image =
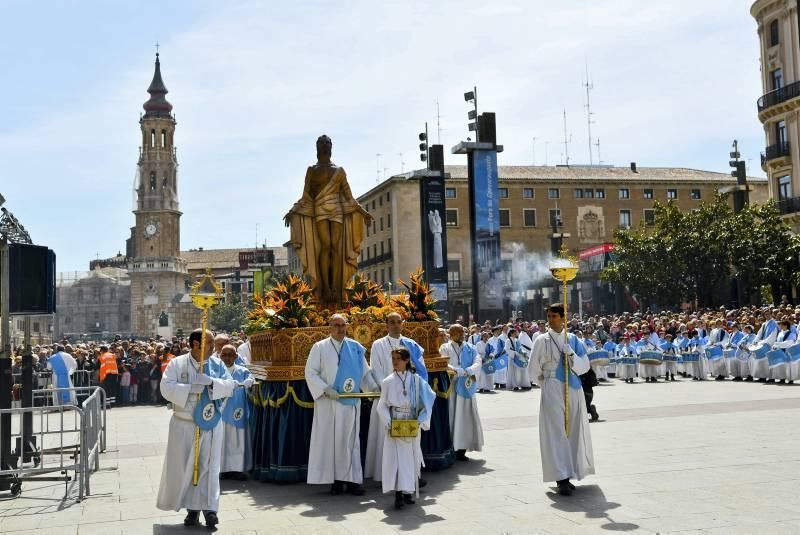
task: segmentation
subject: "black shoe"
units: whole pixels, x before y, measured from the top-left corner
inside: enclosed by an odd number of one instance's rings
[[[725,381],[725,376],[720,375],[718,376],[717,376],[715,380],[718,381]]]
[[[766,383],[767,381],[767,379],[765,378],[760,378],[759,377],[758,382],[762,383]]]
[[[199,522],[199,511],[195,511],[189,510],[187,515],[184,520],[183,523],[185,527],[190,527],[197,526]]]
[[[558,490],[558,494],[562,496],[571,496],[573,492],[574,487],[570,484],[568,478],[563,480],[557,481]]]
[[[787,384],[794,384],[794,381],[793,380],[789,380],[788,382],[787,380]]]
[[[500,384],[499,387],[501,389],[506,389],[506,384]]]
[[[331,485],[330,492],[331,495],[339,495],[343,493],[344,491],[344,486],[343,482],[339,481],[336,481]]]
[[[249,479],[247,474],[242,472],[231,472],[230,475],[230,479],[232,479],[238,481],[246,481]]]
[[[766,381],[769,383],[775,383],[775,379],[770,379]]]
[[[657,377],[652,377],[651,380],[651,382],[655,383],[659,381],[658,380]]]
[[[418,483],[418,488],[424,488],[427,484],[428,482],[422,478],[419,478]]]
[[[464,462],[470,461],[470,458],[469,458],[463,453],[456,455],[456,460]]]
[[[206,528],[211,529],[215,529],[219,521],[218,517],[216,512],[208,511],[209,512],[204,512],[204,516]]]
[[[776,384],[784,384],[785,380],[783,379],[778,380],[780,381],[776,381]]]
[[[402,509],[404,505],[403,493],[401,491],[397,491],[395,492],[395,496],[394,505],[395,509]]]
[[[744,380],[747,382],[753,382],[754,380],[753,376],[746,376],[748,377]]]
[[[346,492],[351,495],[358,496],[362,496],[365,494],[365,490],[362,485],[353,483],[346,483]]]
[[[403,493],[403,499],[404,503],[409,505],[411,504],[415,504],[415,502],[414,498],[412,494],[409,494]]]
[[[595,421],[599,420],[599,415],[594,405],[589,406],[589,412],[591,416],[591,421]]]

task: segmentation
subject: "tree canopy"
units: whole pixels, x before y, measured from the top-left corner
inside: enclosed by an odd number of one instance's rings
[[[643,222],[637,229],[618,229],[615,233],[615,261],[601,273],[602,279],[623,284],[642,301],[667,306],[677,305],[686,300],[703,307],[729,303],[729,299],[722,298],[714,291],[732,278],[736,278],[743,293],[742,299],[748,302],[765,285],[771,286],[773,294],[785,292],[792,280],[797,278],[800,240],[781,219],[774,202],[750,205],[738,213],[734,213],[725,194],[717,194],[711,202],[701,202],[697,209],[687,212],[681,211],[674,201],[655,202],[655,219],[649,226]]]

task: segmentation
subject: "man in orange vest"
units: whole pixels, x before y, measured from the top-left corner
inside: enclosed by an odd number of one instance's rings
[[[112,351],[108,351],[108,346],[103,345],[99,348],[102,352],[98,360],[100,366],[99,375],[100,383],[106,394],[107,399],[116,401],[118,387],[119,381],[118,382],[119,375],[116,354]]]

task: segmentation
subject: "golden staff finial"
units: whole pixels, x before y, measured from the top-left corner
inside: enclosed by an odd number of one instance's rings
[[[567,321],[568,317],[567,310],[567,282],[574,279],[577,275],[579,267],[576,257],[569,257],[567,248],[562,244],[559,257],[555,259],[550,267],[550,270],[554,278],[562,282],[562,288],[564,311],[564,337],[565,349],[563,357],[564,361],[565,377],[565,385],[564,398],[565,402],[564,423],[566,436],[569,436],[569,377],[570,369],[566,349],[569,345],[568,338]]]
[[[189,294],[194,305],[198,308],[202,310],[202,327],[200,355],[200,373],[203,373],[205,356],[206,334],[209,313],[210,309],[217,305],[222,298],[222,291],[220,287],[216,282],[213,276],[211,269],[207,268],[204,275],[193,285]],[[194,465],[193,470],[193,485],[197,487],[199,478],[200,427],[196,425],[195,434]],[[197,394],[199,403],[201,394]]]

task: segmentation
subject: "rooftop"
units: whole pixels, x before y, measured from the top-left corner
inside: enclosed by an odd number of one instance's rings
[[[180,256],[187,264],[188,270],[201,270],[206,268],[217,269],[234,269],[239,267],[239,252],[253,251],[253,248],[206,249],[200,248],[186,251],[181,251]],[[276,266],[284,266],[288,265],[288,253],[286,247],[279,247],[266,247],[274,252]]]

